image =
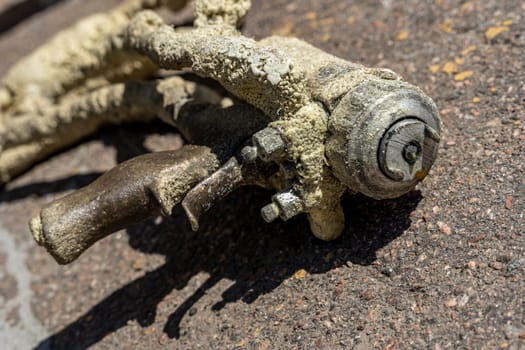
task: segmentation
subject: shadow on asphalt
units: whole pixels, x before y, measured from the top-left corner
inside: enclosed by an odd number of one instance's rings
[[[150,152],[144,145],[147,135],[155,134],[160,135],[173,133],[173,129],[169,128],[157,120],[156,122],[144,124],[138,123],[127,124],[123,127],[115,126],[108,126],[104,128],[96,135],[80,140],[78,144],[88,141],[95,140],[100,140],[106,145],[115,148],[116,152],[116,162],[120,163],[137,156]],[[87,185],[103,174],[102,172],[87,172],[87,173],[65,176],[61,178],[53,180],[32,182],[26,185],[12,186],[0,184],[0,203],[6,202],[10,202],[33,196],[40,197],[48,194],[59,193],[78,189]],[[64,152],[71,148],[67,148],[57,153]],[[64,165],[63,169],[68,169]]]
[[[18,1],[11,1],[11,5],[4,8],[4,11],[0,12],[0,36],[4,32],[10,29],[25,20],[29,17],[37,13],[46,9],[51,6],[57,4],[63,0],[20,0]]]
[[[64,178],[51,181],[34,182],[29,184],[15,187],[11,189],[3,190],[0,187],[0,203],[5,202],[9,202],[33,196],[40,197],[48,194],[78,189],[92,182],[97,178],[103,174],[99,172],[90,172],[87,173],[70,176]]]
[[[342,237],[332,242],[321,242],[311,235],[306,217],[302,215],[286,222],[279,221],[267,225],[260,217],[259,209],[267,203],[273,193],[257,188],[244,188],[233,193],[203,216],[198,233],[192,232],[182,209],[178,208],[172,217],[162,218],[162,222],[151,220],[127,229],[130,247],[146,254],[160,254],[165,256],[165,264],[118,289],[72,323],[43,341],[39,347],[50,348],[85,349],[98,342],[107,335],[127,325],[129,321],[136,320],[143,328],[155,323],[157,305],[174,290],[182,290],[194,276],[202,272],[209,274],[209,278],[180,305],[176,305],[163,330],[168,337],[176,338],[181,335],[180,323],[186,315],[198,312],[194,306],[206,293],[222,279],[234,281],[233,285],[225,291],[212,307],[213,312],[219,312],[227,304],[241,300],[246,303],[253,303],[259,296],[271,292],[301,268],[312,274],[321,274],[349,263],[366,266],[376,261],[376,251],[402,234],[410,225],[409,215],[422,199],[420,192],[414,191],[396,200],[377,201],[361,196],[345,196],[343,202],[347,224]],[[120,162],[148,151],[143,145],[146,135],[170,132],[161,124],[151,123],[105,128],[98,138],[117,149],[117,161]],[[3,191],[0,201],[10,201],[30,195],[40,195],[80,188],[96,177],[98,173],[90,173],[43,183],[35,183]]]
[[[164,331],[171,339],[181,336],[180,323],[188,313],[199,312],[193,307],[216,283],[225,278],[235,283],[222,293],[222,300],[218,300],[211,308],[217,312],[227,304],[241,300],[250,304],[261,295],[269,293],[300,269],[304,269],[311,274],[320,274],[348,263],[363,265],[370,265],[376,258],[376,251],[403,233],[410,225],[409,213],[413,211],[421,199],[421,194],[416,191],[396,200],[376,201],[360,196],[347,196],[344,200],[348,224],[343,236],[336,241],[327,243],[317,240],[310,234],[306,218],[302,216],[289,221],[267,224],[260,219],[258,211],[272,193],[258,189],[246,188],[231,195],[203,217],[200,231],[196,233],[191,231],[182,210],[178,210],[173,217],[165,218],[159,225],[151,221],[128,228],[129,243],[133,248],[148,254],[163,254],[166,258],[165,264],[124,286],[110,295],[74,322],[41,343],[54,348],[87,348],[135,319],[143,328],[151,325],[155,322],[157,305],[172,291],[184,288],[192,277],[201,272],[207,272],[210,276],[192,295],[174,309],[164,327]]]

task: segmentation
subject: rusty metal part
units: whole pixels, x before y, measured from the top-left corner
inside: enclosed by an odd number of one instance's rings
[[[218,170],[190,190],[186,195],[181,204],[184,209],[193,230],[197,231],[199,227],[198,221],[201,215],[207,211],[216,203],[230,193],[242,186],[244,180],[242,174],[242,170],[236,158],[232,157]]]
[[[66,264],[72,261],[95,242],[112,233],[127,226],[161,214],[170,215],[173,207],[181,201],[190,188],[213,172],[218,166],[217,158],[207,147],[197,146],[185,146],[180,151],[162,152],[139,156],[123,163],[108,172],[89,185],[62,198],[56,200],[43,208],[38,216],[31,220],[30,227],[38,244],[44,246],[53,257],[61,264]]]

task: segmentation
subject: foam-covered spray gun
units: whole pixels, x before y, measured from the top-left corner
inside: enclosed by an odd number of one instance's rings
[[[226,98],[204,85],[176,76],[150,81],[137,81],[127,78],[63,100],[45,115],[55,120],[56,130],[39,129],[24,141],[12,136],[3,146],[7,149],[35,140],[34,134],[47,132],[43,149],[56,148],[62,145],[53,135],[68,130],[75,130],[83,123],[93,128],[105,122],[157,117],[176,127],[190,144],[180,150],[143,155],[123,163],[87,186],[47,205],[30,223],[36,241],[43,246],[61,263],[71,262],[97,240],[131,223],[161,214],[169,215],[177,204],[181,203],[194,229],[198,228],[198,218],[227,194],[243,185],[257,185],[276,190],[269,203],[260,210],[265,221],[270,222],[280,217],[285,220],[305,212],[314,235],[324,240],[336,239],[343,230],[345,220],[339,199],[345,191],[364,194],[376,199],[393,198],[408,192],[427,175],[437,155],[441,129],[439,114],[432,100],[417,88],[401,80],[399,76],[390,70],[369,68],[340,59],[295,38],[270,37],[257,42],[241,35],[236,29],[249,7],[249,1],[202,0],[196,2],[196,25],[190,30],[179,31],[167,25],[152,11],[139,12],[111,38],[122,46],[112,50],[127,50],[142,60],[146,57],[158,68],[169,70],[191,69],[193,73],[219,82],[233,99]],[[74,112],[83,114],[82,120],[75,121]]]

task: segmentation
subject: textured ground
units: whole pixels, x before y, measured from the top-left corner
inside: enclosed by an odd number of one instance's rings
[[[518,0],[453,1],[277,0],[257,0],[243,30],[255,38],[273,34],[298,36],[342,57],[369,65],[392,68],[427,92],[437,102],[446,128],[439,159],[429,177],[413,192],[397,200],[377,202],[362,197],[344,198],[348,225],[341,239],[326,244],[313,239],[304,216],[285,223],[264,224],[257,213],[271,194],[254,188],[237,192],[207,214],[198,233],[192,233],[182,213],[173,218],[148,222],[118,233],[95,245],[74,264],[61,268],[31,241],[25,221],[37,212],[39,206],[72,189],[85,185],[114,164],[144,151],[180,146],[180,137],[158,124],[103,129],[97,136],[41,164],[3,189],[0,195],[0,341],[9,348],[95,348],[217,348],[428,349],[525,349],[525,4]],[[117,1],[62,1],[0,35],[0,73],[44,38],[79,17]]]

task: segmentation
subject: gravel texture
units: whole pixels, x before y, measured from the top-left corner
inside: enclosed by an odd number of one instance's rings
[[[417,1],[255,0],[243,32],[258,39],[271,34],[298,36],[339,56],[371,66],[389,67],[433,97],[440,109],[445,128],[439,159],[427,179],[414,191],[397,200],[375,201],[360,196],[344,198],[347,226],[341,239],[327,244],[314,239],[303,215],[287,222],[264,223],[258,213],[272,194],[252,187],[234,193],[204,216],[200,231],[193,234],[181,210],[172,218],[159,219],[129,228],[98,243],[72,265],[59,266],[31,240],[26,223],[43,203],[88,183],[118,162],[147,151],[178,147],[183,143],[177,133],[160,124],[110,127],[77,146],[38,165],[0,191],[0,340],[10,348],[40,347],[55,349],[93,348],[256,349],[294,348],[354,349],[525,349],[525,5],[519,0],[455,1],[451,0]],[[0,35],[0,72],[57,29],[92,11],[102,9],[117,1],[64,1],[30,18]]]

